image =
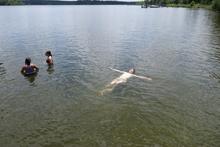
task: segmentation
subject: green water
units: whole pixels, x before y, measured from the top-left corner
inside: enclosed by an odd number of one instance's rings
[[[215,147],[220,146],[220,34],[220,14],[211,11],[176,8],[142,9],[137,6],[20,6],[16,7],[0,7],[0,64],[0,126],[0,145],[5,147],[10,146],[20,147],[40,146],[44,147],[101,146],[150,146],[161,147],[194,146]],[[146,81],[136,78],[129,79],[127,83],[117,85],[113,91],[100,96],[99,92],[109,83],[121,74],[110,70],[107,67],[112,67],[126,71],[134,66],[137,74],[151,77],[153,81]],[[25,77],[20,74],[20,70],[27,56],[31,57],[33,62],[39,66],[40,72],[34,77]],[[55,64],[53,68],[47,69],[44,53],[48,48],[52,51]]]

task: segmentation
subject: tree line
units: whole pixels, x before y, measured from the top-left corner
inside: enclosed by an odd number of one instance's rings
[[[158,4],[164,6],[177,6],[182,7],[186,6],[190,7],[199,6],[209,6],[213,9],[215,10],[219,10],[220,12],[220,0],[144,0],[144,4]],[[24,2],[29,1],[37,2],[39,0],[0,0],[0,5],[16,5],[27,4]],[[78,0],[78,2],[90,2],[87,4],[92,4],[92,2],[94,2],[101,1],[99,0]],[[103,5],[105,2],[101,0]],[[58,2],[60,1],[58,0],[54,0]],[[141,4],[139,3],[137,2],[137,4]],[[44,0],[40,0],[42,1]],[[48,1],[50,0],[46,0]],[[115,0],[111,0],[113,1]]]
[[[144,4],[147,5],[157,4],[157,5],[178,7],[194,7],[198,6],[199,7],[208,7],[213,9],[218,10],[220,11],[220,0],[144,0]]]
[[[23,0],[0,0],[0,5],[19,5],[23,4],[22,1]]]
[[[138,3],[134,0],[132,3],[132,1],[128,1],[116,0],[71,0],[73,1],[65,0],[0,0],[0,5],[32,5],[135,5]]]
[[[220,0],[214,0],[212,4],[213,9],[218,10],[220,11]]]

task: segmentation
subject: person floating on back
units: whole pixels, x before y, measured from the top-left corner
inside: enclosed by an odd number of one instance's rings
[[[117,85],[122,83],[126,83],[129,78],[134,77],[135,77],[146,80],[153,80],[150,78],[141,76],[135,75],[135,69],[133,68],[129,69],[128,72],[121,71],[116,69],[110,68],[112,70],[117,72],[122,73],[122,75],[115,79],[109,84],[105,86],[105,90],[104,88],[100,93],[102,95],[103,95],[108,92],[111,92]]]
[[[49,65],[53,65],[53,62],[52,55],[51,51],[47,51],[45,54],[46,57],[47,55],[46,63]]]
[[[25,65],[22,67],[21,72],[22,74],[27,75],[31,75],[36,74],[39,70],[39,69],[36,65],[32,64],[31,63],[31,57],[30,59],[29,57],[25,59]]]

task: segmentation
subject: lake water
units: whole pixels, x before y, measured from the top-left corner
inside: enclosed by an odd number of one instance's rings
[[[187,146],[220,146],[220,14],[208,10],[175,8],[143,9],[138,6],[16,6],[12,7],[0,7],[0,144],[5,147],[10,146],[20,147],[39,146],[49,147],[94,146],[153,146],[157,147],[164,146],[168,147]],[[121,74],[108,69],[111,67],[125,71],[132,67],[136,68],[136,74],[151,77],[153,81],[147,81],[132,77],[127,83],[116,86],[111,92],[100,95],[105,86]],[[33,77],[25,77],[19,72],[27,56],[32,57],[32,62],[38,65],[40,69],[39,73]],[[53,68],[48,68],[45,62],[44,52],[48,49],[52,51],[55,64]]]

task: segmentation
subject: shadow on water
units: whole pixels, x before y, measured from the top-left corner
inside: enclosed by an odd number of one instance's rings
[[[209,72],[210,75],[208,76],[210,77],[214,79],[215,79],[219,80],[220,83],[220,75],[220,74],[218,74],[214,72]]]
[[[216,35],[212,35],[211,41],[213,52],[213,54],[211,58],[212,58],[212,62],[215,62],[213,70],[215,71],[209,72],[209,76],[214,79],[218,80],[220,83],[220,73],[219,69],[220,69],[218,65],[220,65],[217,63],[220,63],[220,46],[219,48],[218,44],[220,41],[220,14],[216,13],[216,15],[213,15],[212,20],[214,28],[213,26],[212,30],[212,34],[218,34]]]
[[[54,65],[49,65],[47,69],[48,74],[52,74],[54,71]]]
[[[32,84],[33,84],[37,76],[37,73],[32,75],[26,76],[24,74],[25,79]]]
[[[3,63],[0,63],[0,79],[4,79],[6,74],[6,70],[3,66],[2,67]]]

